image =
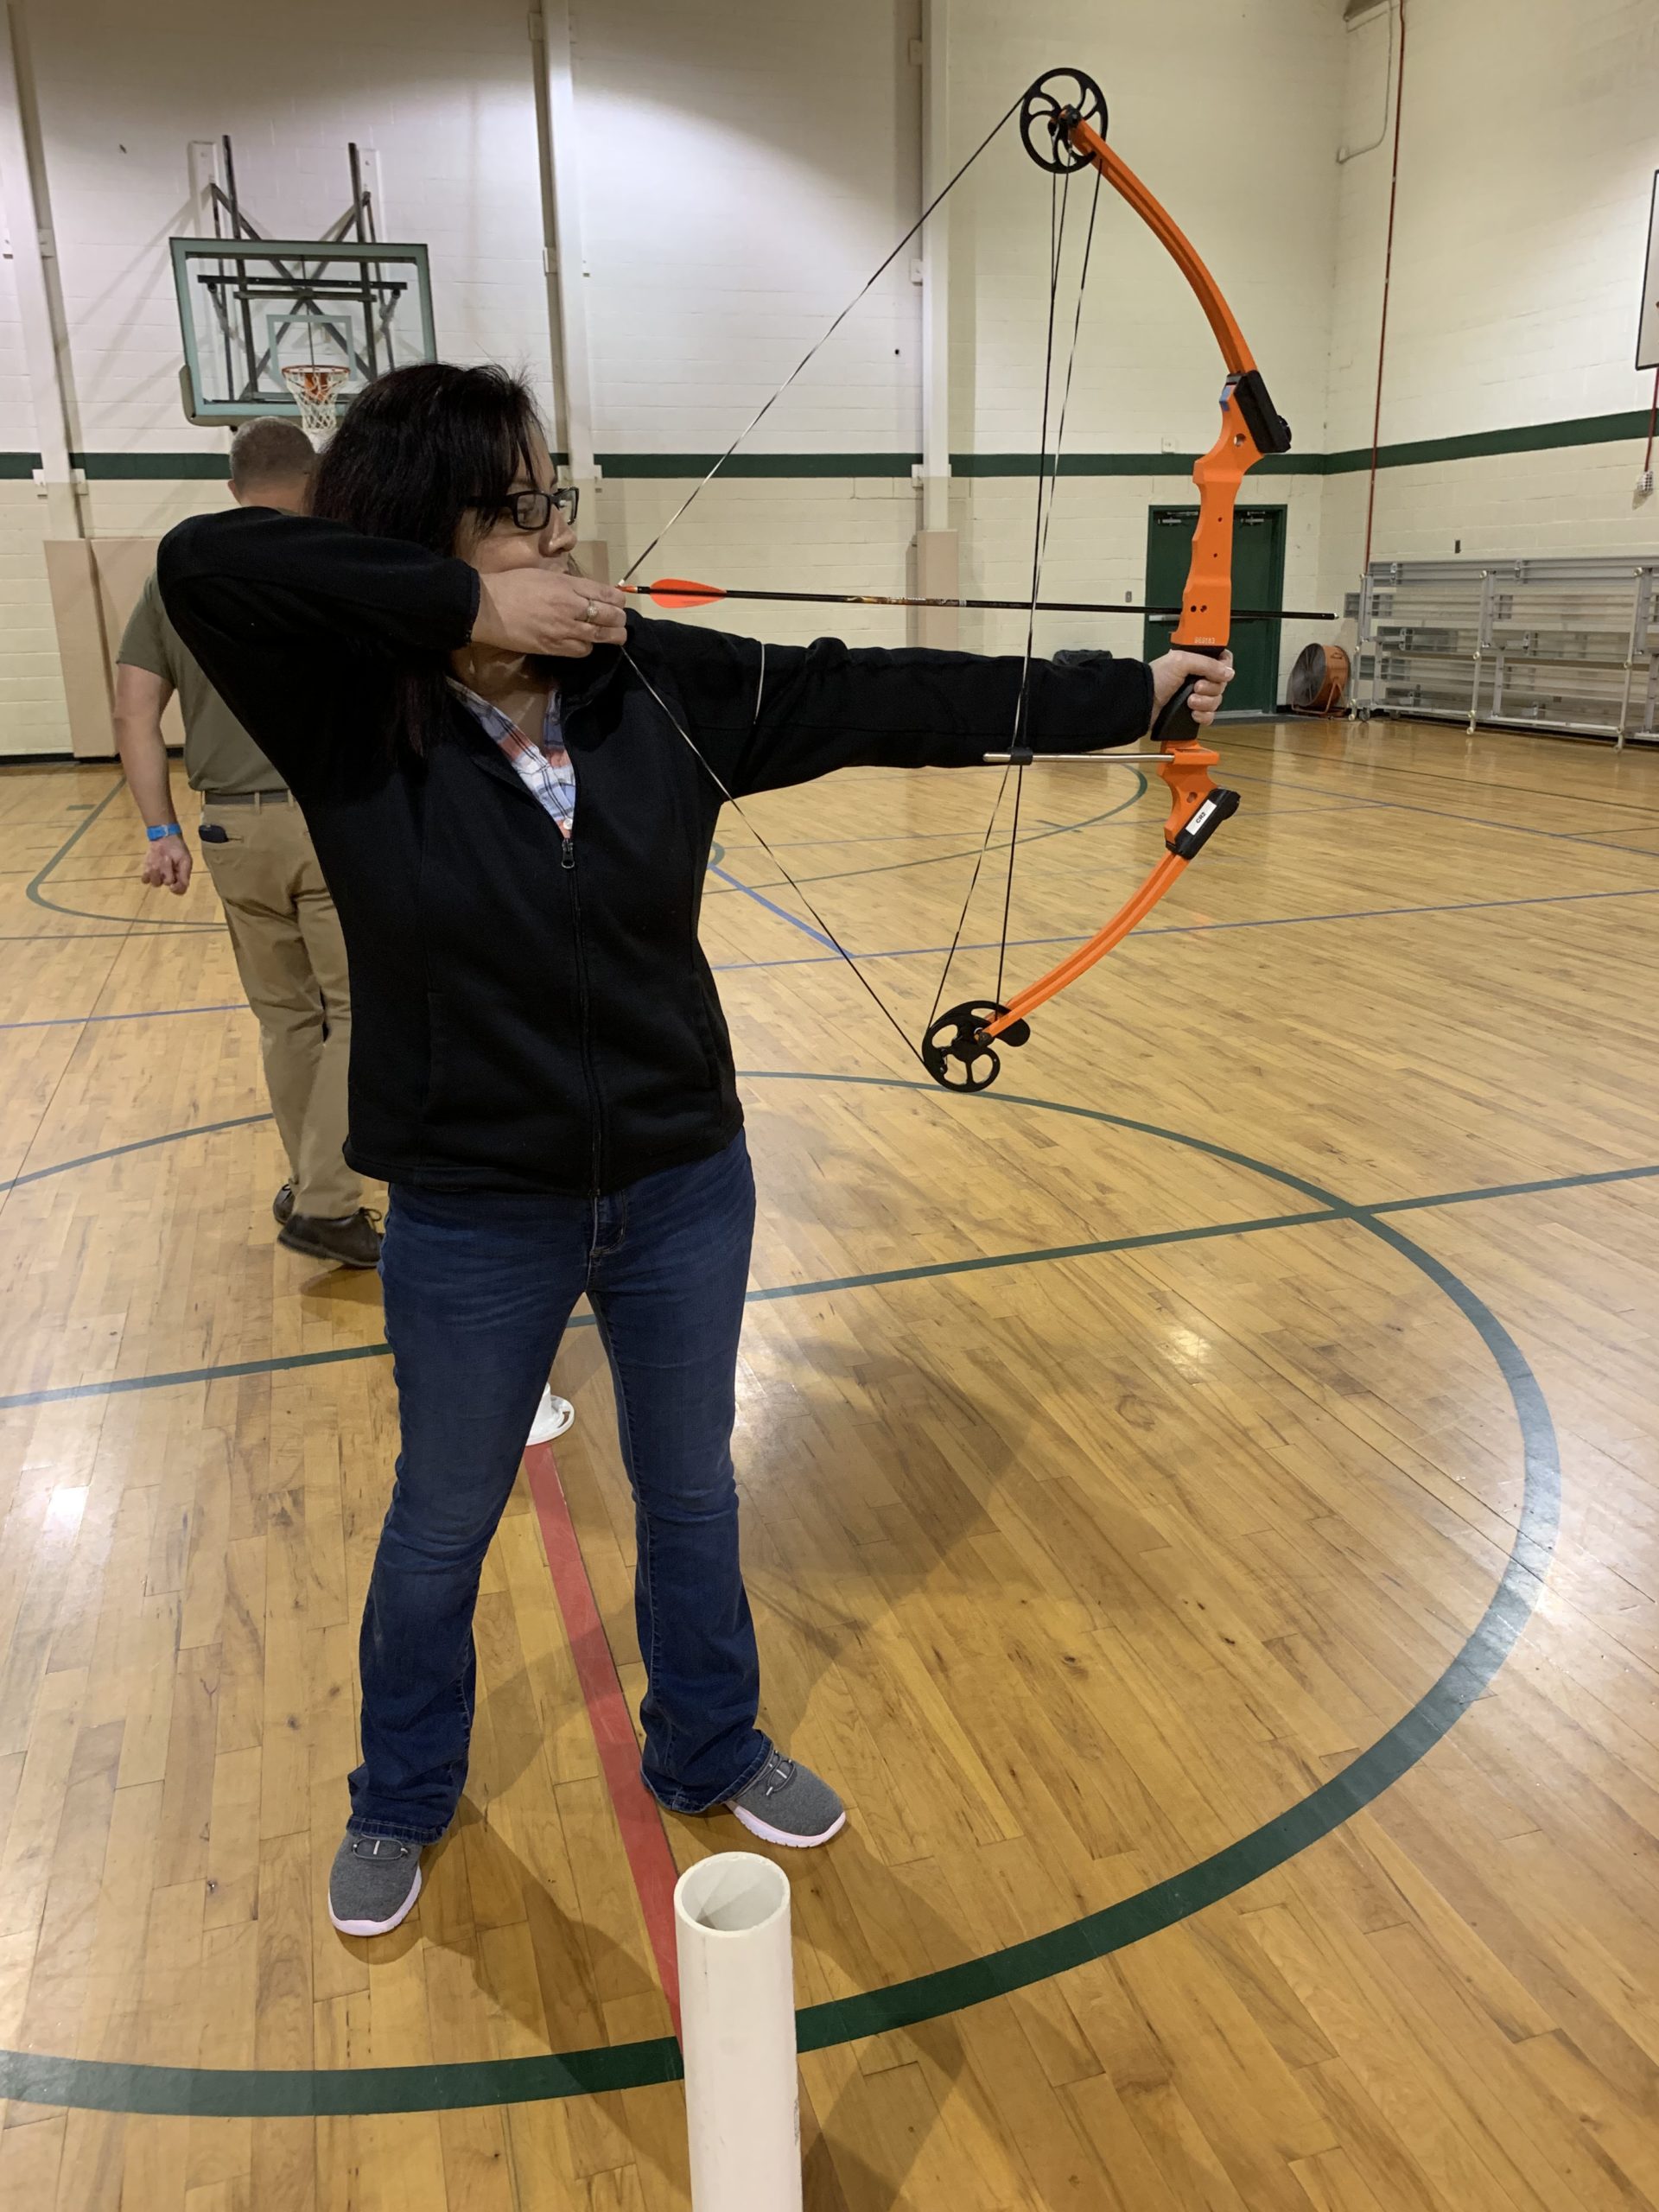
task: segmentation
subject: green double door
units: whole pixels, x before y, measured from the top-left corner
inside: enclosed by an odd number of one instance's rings
[[[1233,554],[1233,603],[1236,607],[1272,607],[1282,604],[1286,511],[1281,507],[1239,507],[1235,513]],[[1231,645],[1236,674],[1226,696],[1226,713],[1272,713],[1277,705],[1281,625],[1274,621],[1241,623],[1233,628]],[[1198,505],[1152,507],[1148,518],[1146,598],[1149,604],[1179,606],[1185,582]],[[1174,622],[1147,620],[1144,626],[1144,655],[1150,659],[1168,649]]]

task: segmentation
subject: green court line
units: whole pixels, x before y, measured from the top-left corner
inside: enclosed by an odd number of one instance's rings
[[[36,1169],[23,1172],[0,1182],[0,1195],[18,1187],[130,1154],[175,1142],[188,1137],[201,1136],[271,1120],[273,1116],[268,1111],[221,1120],[118,1145]]]
[[[63,844],[43,864],[25,887],[25,898],[44,910],[69,917],[125,925],[143,932],[162,930],[219,931],[223,923],[198,923],[160,918],[125,917],[68,906],[46,896],[41,887],[125,787],[124,778],[118,777],[101,800],[91,807]],[[108,934],[126,935],[125,928]]]
[[[1319,1205],[1309,1210],[938,1262],[750,1288],[745,1305],[760,1305],[918,1281],[1313,1225],[1325,1221],[1431,1209],[1659,1177],[1659,1165],[1643,1165],[1402,1198]],[[387,1342],[374,1342],[0,1395],[0,1411],[299,1370],[391,1356]],[[257,1114],[166,1133],[28,1172],[0,1184],[0,1193],[126,1154],[270,1120],[270,1114]],[[849,1076],[798,1077],[785,1071],[745,1071],[745,1080],[804,1080],[883,1084],[893,1079]],[[1096,1109],[999,1094],[998,1103],[1023,1103],[1054,1111],[1094,1116]],[[1183,1139],[1233,1164],[1252,1167],[1248,1156]],[[1103,1116],[1154,1137],[1168,1135],[1154,1125]],[[591,1316],[574,1316],[569,1327],[593,1326]],[[1284,1182],[1294,1179],[1280,1171],[1262,1169]]]
[[[1158,1138],[1268,1179],[1314,1202],[1313,1220],[1338,1220],[1370,1234],[1425,1276],[1465,1317],[1491,1355],[1508,1389],[1523,1447],[1524,1494],[1513,1544],[1491,1599],[1452,1662],[1411,1709],[1338,1775],[1268,1821],[1190,1868],[1096,1914],[949,1968],[801,2010],[796,2018],[799,2049],[821,2050],[955,2012],[1111,1954],[1206,1909],[1298,1855],[1364,1808],[1440,1742],[1497,1674],[1535,1608],[1559,1528],[1560,1466],[1553,1422],[1541,1390],[1517,1344],[1478,1294],[1429,1252],[1369,1211],[1304,1177],[1208,1140],[1100,1109],[1015,1094],[986,1093],[989,1104],[1052,1112]],[[526,2059],[372,2069],[219,2069],[84,2060],[22,2052],[0,2052],[0,2095],[54,2107],[254,2117],[439,2109],[553,2098],[669,2081],[680,2072],[678,2047],[670,2037]],[[746,1079],[837,1084],[933,1095],[931,1084],[905,1078],[760,1071]],[[1170,1233],[1165,1242],[1226,1232],[1221,1228]]]

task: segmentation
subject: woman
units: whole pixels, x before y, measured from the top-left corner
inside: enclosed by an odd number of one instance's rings
[[[161,589],[178,630],[301,802],[348,942],[354,1006],[348,1160],[391,1187],[382,1270],[403,1444],[360,1637],[362,1757],[328,1895],[335,1928],[367,1936],[396,1927],[418,1895],[420,1848],[443,1835],[463,1789],[475,1686],[472,1622],[481,1565],[569,1313],[585,1291],[610,1365],[638,1524],[637,1625],[645,1670],[644,1779],[663,1805],[686,1815],[729,1807],[749,1830],[779,1845],[822,1844],[845,1819],[836,1793],[758,1729],[759,1663],[741,1567],[729,1433],[754,1202],[728,1038],[697,933],[701,887],[721,802],[855,766],[969,766],[1009,740],[1020,664],[957,653],[776,646],[626,613],[619,593],[573,575],[575,494],[559,490],[529,393],[499,370],[426,365],[388,374],[359,397],[318,466],[308,518],[246,509],[187,521],[161,547]],[[1192,703],[1210,720],[1230,671],[1176,654],[1149,667],[1100,655],[1075,668],[1033,667],[1028,723],[1043,750],[1083,750],[1138,736],[1187,673],[1205,678]]]

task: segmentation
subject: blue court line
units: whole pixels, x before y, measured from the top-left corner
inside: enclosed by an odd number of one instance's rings
[[[1141,925],[1124,943],[1138,938],[1269,929],[1338,922],[1495,911],[1577,903],[1659,897],[1659,885],[1624,889],[1359,910],[1339,910],[1315,914],[1180,924]],[[816,963],[842,957],[833,951],[828,955],[710,963],[713,972],[735,972]],[[858,961],[893,960],[943,955],[949,948],[939,945],[854,952],[850,957]],[[1091,931],[1008,940],[1009,950],[1084,943]],[[958,952],[997,950],[995,940],[959,944]]]
[[[1348,798],[1355,806],[1372,810],[1407,811],[1435,818],[1457,822],[1485,830],[1506,832],[1558,842],[1569,842],[1636,858],[1659,858],[1659,849],[1627,846],[1580,832],[1552,830],[1503,820],[1492,815],[1471,815],[1416,803],[1378,798],[1351,792],[1334,794]],[[1224,772],[1232,781],[1267,786],[1283,791],[1287,788],[1283,778],[1274,775],[1251,775],[1225,764]],[[1371,772],[1405,772],[1380,768]],[[1293,755],[1297,760],[1308,756]]]
[[[58,1017],[0,1022],[0,1032],[48,1027],[69,1026],[80,1027],[91,1024],[170,1018],[230,1011],[248,1011],[242,1002],[225,1002],[209,1006],[137,1011],[125,1014],[93,1014],[75,1017]]]
[[[176,1131],[129,1142],[17,1174],[0,1181],[0,1196],[16,1188],[108,1160],[176,1141],[183,1135],[203,1135],[267,1122],[274,1118],[268,1110],[194,1126],[187,1131]]]
[[[722,867],[711,861],[708,871],[733,889],[740,892],[772,913],[827,948],[830,957],[841,957],[832,940],[821,931],[739,880]]]
[[[1489,781],[1481,785],[1484,791],[1510,795],[1538,797],[1554,801],[1567,798],[1569,804],[1599,806],[1606,810],[1649,815],[1659,823],[1659,804],[1608,797],[1579,797],[1535,786],[1522,785],[1506,781]],[[1451,785],[1460,790],[1468,789],[1468,777],[1426,768],[1404,766],[1394,761],[1361,761],[1357,759],[1353,765],[1369,767],[1374,772],[1402,780]],[[1330,765],[1327,753],[1300,752],[1275,740],[1271,748],[1274,758],[1323,766]],[[1294,729],[1299,726],[1294,718],[1279,717],[1281,726]],[[1632,748],[1627,758],[1637,758],[1638,748]],[[1254,746],[1249,749],[1260,754],[1264,748]]]
[[[750,1286],[745,1305],[767,1304],[1035,1264],[1068,1261],[1346,1220],[1365,1226],[1382,1216],[1659,1179],[1659,1164],[1646,1163],[1370,1202],[1348,1201],[1285,1170],[1270,1168],[1203,1139],[1184,1136],[1178,1141],[1268,1175],[1316,1200],[1313,1209],[1004,1253],[966,1255],[950,1260],[771,1286]],[[390,1344],[380,1340],[175,1370],[0,1395],[0,1412],[388,1357]],[[271,1120],[270,1114],[257,1114],[172,1131],[29,1171],[0,1185],[0,1192],[69,1173],[117,1156]],[[1084,1107],[1002,1093],[996,1103],[1041,1108],[1153,1135],[1167,1135],[1152,1125]],[[930,1087],[919,1083],[879,1077],[813,1077],[799,1071],[743,1071],[742,1079],[842,1082],[862,1087],[924,1091]],[[592,1327],[592,1315],[573,1316],[569,1328]]]
[[[1143,925],[1132,934],[1139,937],[1259,930],[1339,922],[1496,911],[1659,896],[1659,887],[1632,887],[1628,888],[1486,900],[1472,900],[1187,924]],[[709,871],[826,948],[822,955],[710,963],[712,973],[741,972],[834,961],[842,957],[825,935],[716,866]],[[123,1014],[94,1014],[0,1023],[0,1032],[45,1027],[156,1019],[246,1009],[237,1001],[204,1007],[148,1010]],[[862,962],[942,956],[949,948],[937,945],[855,951],[851,957]],[[1008,940],[1010,950],[1083,943],[1090,931]],[[971,941],[958,945],[958,953],[997,950],[994,941]],[[1284,810],[1292,819],[1332,810],[1322,809]],[[1395,803],[1352,799],[1350,805],[1389,808]],[[52,939],[54,942],[84,942],[99,932]],[[2,941],[41,942],[38,937]]]

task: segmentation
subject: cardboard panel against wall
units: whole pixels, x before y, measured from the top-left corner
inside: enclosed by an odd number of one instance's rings
[[[108,759],[114,756],[110,664],[92,544],[79,537],[46,539],[43,550],[61,664],[73,753],[77,759]]]
[[[92,541],[104,629],[110,657],[111,689],[114,682],[114,664],[125,624],[154,564],[159,539],[154,536],[100,537]],[[162,719],[163,734],[170,749],[182,747],[184,734],[176,696],[168,704]]]

